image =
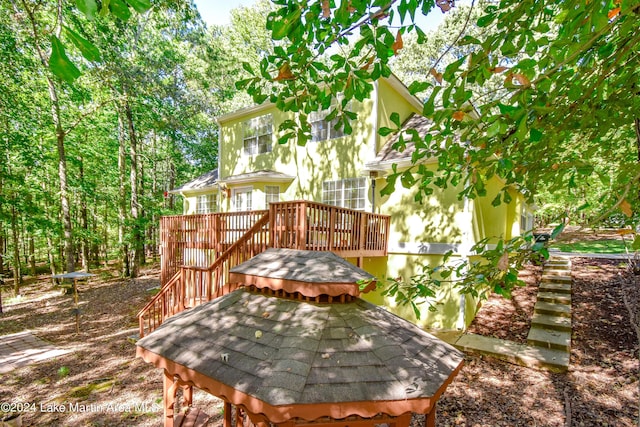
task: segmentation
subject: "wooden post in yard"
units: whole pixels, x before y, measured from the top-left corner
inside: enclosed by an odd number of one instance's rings
[[[164,427],[174,427],[174,410],[175,396],[174,377],[165,368],[163,378],[163,395],[164,417]]]

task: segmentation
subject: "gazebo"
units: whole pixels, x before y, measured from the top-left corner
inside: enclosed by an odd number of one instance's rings
[[[164,371],[164,390],[165,426],[174,426],[173,407],[177,390],[182,386],[187,406],[191,405],[192,386],[206,391],[224,400],[224,427],[233,426],[232,407],[236,408],[235,425],[264,426],[370,426],[386,424],[398,427],[408,427],[413,413],[426,415],[425,426],[435,426],[436,403],[462,366],[464,354],[407,321],[359,298],[361,283],[374,277],[332,253],[281,249],[270,249],[231,270],[230,282],[245,284],[242,288],[215,300],[175,315],[137,343],[137,355]]]

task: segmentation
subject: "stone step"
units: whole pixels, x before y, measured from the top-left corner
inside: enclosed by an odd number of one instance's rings
[[[566,371],[569,365],[569,355],[566,351],[550,348],[545,348],[534,346],[530,346],[496,338],[491,337],[487,337],[471,334],[463,334],[454,345],[458,348],[464,351],[477,353],[487,355],[516,364],[533,368],[550,370],[556,372],[562,372]]]
[[[540,283],[538,288],[539,292],[551,292],[567,294],[571,294],[572,287],[570,283],[560,283],[547,282],[543,283]]]
[[[550,303],[542,301],[537,301],[534,307],[534,313],[555,315],[556,316],[566,317],[571,318],[571,305],[562,304]]]
[[[571,318],[569,317],[557,316],[548,314],[538,313],[534,313],[531,319],[531,327],[545,328],[548,329],[565,331],[572,332],[572,327]]]
[[[528,345],[536,346],[548,349],[556,349],[569,351],[571,346],[571,332],[540,328],[538,327],[532,327],[529,332],[527,339]]]
[[[562,263],[548,262],[544,264],[544,268],[545,270],[549,269],[554,270],[559,270],[566,271],[571,269],[571,265],[567,263]]]
[[[571,272],[569,269],[565,270],[557,269],[551,269],[545,268],[543,272],[543,276],[554,276],[571,277]]]
[[[558,283],[569,283],[569,285],[572,281],[571,276],[569,275],[562,276],[558,275],[548,275],[544,273],[543,274],[541,279],[541,283],[547,283],[551,282]]]
[[[543,291],[539,291],[537,295],[537,301],[541,301],[545,302],[561,304],[571,304],[571,294],[555,292]]]
[[[562,262],[571,263],[571,258],[569,257],[554,255],[552,253],[549,259],[550,262]]]

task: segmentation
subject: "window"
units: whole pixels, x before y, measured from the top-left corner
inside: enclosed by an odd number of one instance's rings
[[[233,210],[237,212],[242,211],[248,211],[252,210],[252,187],[242,187],[240,188],[234,189],[232,194]]]
[[[210,194],[208,195],[202,195],[197,197],[197,203],[196,212],[199,214],[203,214],[214,213],[218,211],[217,198],[215,194]]]
[[[312,112],[309,116],[309,123],[311,127],[311,141],[316,142],[337,138],[345,135],[342,126],[337,129],[334,129],[339,119],[335,118],[332,120],[327,120],[327,117],[331,109],[327,109],[319,112]]]
[[[525,210],[522,210],[520,218],[520,226],[521,234],[528,233],[532,232],[534,225],[534,218],[533,214],[530,213]]]
[[[335,181],[324,181],[323,186],[322,199],[324,203],[336,206],[359,210],[364,210],[365,206],[366,190],[366,179],[364,178],[353,178]]]
[[[245,155],[253,155],[267,153],[272,151],[273,119],[272,115],[269,114],[248,120],[243,123],[243,150]]]
[[[279,202],[280,189],[279,186],[265,186],[265,207],[268,208],[270,204],[271,203],[275,202]]]

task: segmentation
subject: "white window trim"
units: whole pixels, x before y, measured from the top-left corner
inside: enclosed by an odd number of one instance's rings
[[[366,210],[367,191],[368,187],[366,177],[357,177],[355,178],[348,178],[336,180],[326,181],[323,182],[322,191],[322,199],[323,203],[345,208],[357,210]],[[339,192],[339,198],[334,202],[325,197],[328,190],[325,190],[325,184],[340,183],[340,189],[336,191]],[[359,186],[355,187],[362,192],[354,199],[346,195],[345,185],[347,181],[354,182],[358,182]],[[354,208],[346,205],[345,201],[350,201],[357,200],[362,202],[361,206]],[[351,191],[353,188],[349,188]]]
[[[254,156],[271,152],[273,148],[273,131],[274,123],[272,114],[267,114],[244,121],[242,124],[242,151],[244,156]],[[261,137],[268,137],[268,145],[265,151],[259,151]],[[255,143],[255,152],[248,151],[246,145],[249,140],[253,146]],[[248,135],[247,129],[251,130],[251,135]]]
[[[346,135],[343,128],[335,129],[338,119],[336,118],[327,122],[326,118],[332,110],[336,108],[338,101],[334,101],[329,108],[324,110],[313,112],[309,115],[308,121],[311,128],[311,142],[320,142],[340,138]],[[322,139],[314,139],[313,127],[314,123],[318,123],[323,121],[326,128],[327,135]],[[350,102],[346,107],[342,108],[345,110],[350,110]]]
[[[218,211],[217,194],[202,194],[197,196],[196,197],[196,214],[205,214],[214,213]],[[202,204],[202,200],[206,200],[206,203]]]
[[[276,185],[265,185],[264,190],[264,205],[267,210],[269,208],[269,204],[273,202],[279,202],[280,200],[280,186]],[[273,201],[269,201],[268,198],[269,195],[275,195],[273,194],[269,194],[266,189],[276,189],[277,191],[277,200]]]
[[[249,211],[253,210],[253,186],[245,186],[241,187],[233,188],[232,190],[231,207],[233,212],[238,212]],[[247,209],[239,210],[236,205],[236,195],[239,193],[250,193],[250,204]]]

